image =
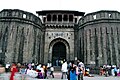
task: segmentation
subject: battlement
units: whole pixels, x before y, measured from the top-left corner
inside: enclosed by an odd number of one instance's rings
[[[116,11],[100,10],[102,11],[99,11],[87,14],[81,18],[80,17],[79,24],[80,25],[82,25],[89,22],[101,20],[116,20],[114,19],[119,20],[120,18],[120,12]]]
[[[28,21],[41,25],[41,21],[40,18],[33,14],[29,12],[24,11],[17,9],[3,9],[0,13],[0,19],[13,19],[11,20],[15,19],[18,19]]]

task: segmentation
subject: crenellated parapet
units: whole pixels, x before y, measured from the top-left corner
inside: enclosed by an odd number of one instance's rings
[[[120,23],[120,12],[116,11],[102,10],[100,11],[99,11],[87,14],[81,18],[80,18],[79,22],[79,26],[87,25],[96,23],[107,22],[113,22],[114,20],[114,23],[116,19],[117,23],[119,21]]]
[[[23,22],[34,25],[41,26],[42,25],[41,22],[40,18],[35,15],[32,13],[24,11],[17,9],[5,9],[1,11],[0,14],[0,21],[12,21]]]

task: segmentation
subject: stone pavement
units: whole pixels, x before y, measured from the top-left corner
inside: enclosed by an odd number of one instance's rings
[[[113,77],[113,76],[105,77],[105,76],[93,75],[94,77],[87,77],[85,75],[84,80],[120,80],[120,77]],[[26,76],[26,75],[24,76],[20,74],[17,73],[15,77],[15,80],[40,80],[41,79],[33,78],[29,76]],[[54,76],[55,76],[55,78],[52,78],[48,75],[48,77],[49,79],[46,79],[46,80],[62,80],[60,79],[61,78],[61,74],[62,74],[61,72],[54,72]],[[0,74],[0,80],[9,80],[10,73],[4,73],[4,74]],[[64,79],[64,80],[67,80],[67,79]],[[44,79],[45,80],[45,79]]]

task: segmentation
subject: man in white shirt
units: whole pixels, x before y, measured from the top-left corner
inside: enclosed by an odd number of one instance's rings
[[[67,71],[68,73],[67,65],[67,61],[64,61],[63,65],[62,63],[62,70],[61,68],[62,74],[61,80],[62,79],[67,79]]]
[[[52,75],[53,79],[54,77],[54,73],[53,75],[54,69],[53,65],[52,67],[51,65],[50,72],[51,70],[50,75]]]

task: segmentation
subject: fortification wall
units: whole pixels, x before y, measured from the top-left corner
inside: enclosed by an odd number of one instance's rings
[[[79,20],[79,40],[81,45],[84,45],[84,49],[82,49],[84,54],[84,60],[86,64],[87,64],[91,63],[89,64],[102,65],[107,64],[111,65],[115,65],[119,66],[120,58],[119,60],[120,54],[120,46],[119,48],[120,44],[120,12],[116,11],[97,11],[99,12],[95,12],[93,13],[87,14]],[[84,30],[83,32],[81,31],[82,29]],[[84,35],[81,35],[82,34]],[[80,40],[81,39],[83,40]]]
[[[38,17],[31,13],[24,11],[16,9],[5,9],[0,12],[0,56],[1,54],[0,59],[1,60],[5,62],[32,62],[32,61],[36,62],[40,61],[42,51],[43,39],[43,28],[41,22],[41,21]]]

